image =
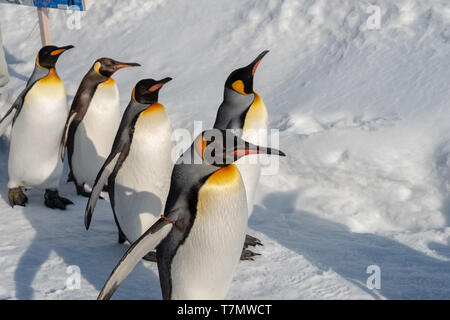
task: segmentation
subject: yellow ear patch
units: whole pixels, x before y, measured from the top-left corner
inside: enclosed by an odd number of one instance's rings
[[[245,86],[242,80],[238,80],[232,83],[232,88],[237,92],[244,95],[246,95],[248,94],[244,92]]]
[[[197,140],[195,144],[195,149],[199,156],[203,159],[204,157],[204,153],[207,143],[203,136],[200,136]]]
[[[41,68],[44,68],[40,65],[39,58],[39,54],[36,58],[36,65]]]
[[[95,72],[99,75],[101,75],[100,72],[101,63],[100,62],[96,62],[94,66],[94,68]]]

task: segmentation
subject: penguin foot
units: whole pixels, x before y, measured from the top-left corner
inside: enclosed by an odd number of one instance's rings
[[[65,210],[67,205],[72,204],[74,203],[70,200],[59,196],[59,195],[57,190],[54,190],[46,189],[44,197],[46,206],[52,209],[58,209]]]
[[[155,251],[152,251],[150,252],[143,257],[144,260],[152,262],[157,262],[156,253]]]
[[[77,195],[80,195],[84,197],[90,198],[91,194],[91,192],[89,192],[85,191],[84,186],[78,186],[76,187],[77,191]],[[99,196],[99,199],[103,200],[105,199],[101,196]]]
[[[18,188],[9,189],[8,196],[9,202],[12,208],[13,207],[16,205],[22,206],[25,207],[28,202],[28,198],[27,197],[24,193],[20,187],[16,187]]]
[[[250,250],[244,248],[242,251],[240,259],[242,261],[254,261],[254,257],[262,254],[256,253]]]
[[[244,244],[244,248],[248,248],[250,246],[263,246],[262,242],[258,239],[249,235],[246,235],[245,241]]]
[[[80,186],[77,185],[76,187],[77,195],[81,195],[81,196],[89,198],[91,195],[91,193],[86,191],[85,190],[84,185]]]

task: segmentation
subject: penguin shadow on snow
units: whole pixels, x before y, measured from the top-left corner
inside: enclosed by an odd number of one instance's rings
[[[76,205],[66,207],[66,211],[48,209],[43,202],[43,190],[31,190],[27,192],[29,203],[26,208],[16,207],[15,210],[22,210],[24,216],[35,231],[35,235],[28,248],[21,257],[16,269],[14,276],[16,287],[16,298],[22,300],[33,299],[34,295],[33,282],[37,274],[49,258],[52,252],[64,260],[64,264],[58,264],[63,269],[56,271],[64,276],[61,284],[55,284],[55,290],[65,288],[66,270],[67,266],[74,265],[80,267],[82,279],[81,287],[83,290],[83,282],[88,281],[99,292],[115,266],[129,247],[129,244],[117,244],[117,230],[109,203],[103,199],[98,202],[93,223],[89,231],[84,230],[84,210],[88,199],[72,194],[67,194],[68,186],[64,184],[62,193],[68,196]],[[119,288],[113,298],[118,299],[161,299],[161,293],[156,264],[148,262],[141,262]],[[0,177],[3,184],[1,195],[2,201],[8,204],[6,184],[8,180],[7,166],[8,158],[8,144],[4,139],[0,139]],[[71,298],[67,294],[71,291],[64,290],[62,293],[65,298]],[[87,299],[96,298],[90,292],[91,296],[82,297]],[[12,236],[15,230],[10,230]],[[50,273],[47,278],[52,278]],[[77,292],[77,296],[81,293]]]
[[[159,216],[162,211],[162,201],[158,196],[153,193],[148,192],[144,191],[137,192],[134,190],[119,184],[115,184],[115,191],[125,195],[124,200],[127,203],[132,203],[134,208],[128,207],[126,213],[132,216],[136,216],[143,212],[151,213],[159,217]],[[140,220],[134,219],[134,224],[130,227],[136,230],[143,230],[142,224]]]
[[[7,63],[8,68],[8,72],[11,77],[17,78],[23,81],[27,82],[29,78],[29,75],[27,75],[21,74],[15,71],[12,67],[12,65],[17,65],[21,64],[26,63],[26,62],[22,60],[18,60],[15,56],[10,53],[6,47],[4,47],[5,56]]]
[[[251,219],[251,227],[276,240],[282,245],[300,254],[317,267],[324,271],[331,270],[376,298],[380,295],[389,299],[447,299],[450,295],[450,262],[433,258],[393,240],[375,234],[353,233],[344,225],[323,219],[312,213],[294,209],[298,193],[289,193],[275,192],[268,195],[263,199],[262,206],[256,206]],[[371,274],[366,273],[367,267],[375,264],[381,268],[381,290],[371,290],[367,288],[366,283],[368,278]]]
[[[24,214],[36,233],[34,239],[20,259],[15,273],[16,293],[18,299],[32,299],[34,291],[32,287],[32,283],[37,273],[49,257],[53,250],[64,262],[61,272],[66,272],[66,266],[75,265],[80,268],[82,277],[93,286],[99,293],[110,274],[125,252],[129,248],[129,244],[117,244],[117,227],[114,222],[109,204],[105,203],[97,208],[108,213],[101,218],[95,220],[95,225],[89,231],[85,230],[83,223],[84,213],[75,210],[70,208],[64,212],[42,208],[37,209],[35,204],[39,199],[31,195],[30,200],[32,204],[24,210]],[[136,267],[117,292],[114,298],[119,299],[161,299],[161,292],[155,263],[154,267],[148,268],[154,263],[146,262],[141,262]],[[77,207],[83,207],[84,201],[76,200]],[[56,289],[65,287],[65,283],[61,283]],[[87,299],[95,297],[84,297]]]

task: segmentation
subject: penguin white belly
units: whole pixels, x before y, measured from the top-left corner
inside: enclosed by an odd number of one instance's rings
[[[198,197],[197,214],[193,225],[185,241],[177,250],[171,265],[172,291],[171,299],[224,299],[229,289],[234,272],[238,264],[244,243],[248,220],[246,196],[241,177],[235,165],[231,165],[215,172],[200,189]]]
[[[251,215],[253,210],[256,191],[258,186],[259,180],[261,173],[261,166],[258,162],[258,156],[254,155],[250,155],[238,160],[242,160],[241,162],[237,161],[236,164],[241,174],[245,187],[247,198],[247,205],[248,219]],[[252,160],[254,162],[248,162]],[[244,159],[249,158],[251,159]]]
[[[247,114],[244,124],[242,138],[244,140],[254,144],[263,146],[267,144],[267,121],[268,117],[266,108],[261,98],[255,93],[255,98],[253,103]],[[261,173],[261,166],[258,155],[249,155],[240,159],[235,162],[239,170],[246,190],[248,209],[248,217],[250,217],[253,211],[254,201],[255,196]]]
[[[159,219],[163,211],[170,186],[171,173],[174,165],[171,160],[171,154],[173,146],[171,139],[172,130],[169,118],[164,109],[152,106],[152,112],[144,111],[138,119],[135,126],[135,131],[130,148],[130,152],[116,175],[114,185],[114,209],[119,224],[128,241],[132,244]]]
[[[62,137],[65,121],[68,115],[68,111],[65,88],[63,84],[54,71],[51,71],[47,77],[38,81],[26,95],[22,109],[13,126],[11,136],[9,159],[8,163],[9,179],[8,187],[12,188],[20,186],[31,188],[58,188],[63,165],[59,158],[60,149],[59,145]]]
[[[72,157],[72,169],[77,182],[81,184],[85,183],[91,186],[94,184],[97,175],[110,152],[120,121],[120,107],[119,94],[115,81],[111,79],[99,85],[93,97],[86,113],[83,119],[80,123],[75,133],[74,142],[74,149]]]

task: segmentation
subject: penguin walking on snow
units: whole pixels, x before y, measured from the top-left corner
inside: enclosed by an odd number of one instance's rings
[[[66,93],[64,86],[56,71],[55,66],[60,55],[74,46],[59,47],[53,46],[45,46],[39,52],[35,62],[35,68],[26,86],[4,117],[0,122],[0,134],[2,134],[7,125],[12,122],[8,167],[9,179],[8,187],[9,189],[8,198],[12,208],[16,205],[25,206],[29,200],[21,188],[32,188],[45,189],[45,205],[50,208],[65,209],[68,204],[74,204],[69,200],[59,196],[57,189],[59,184],[63,168],[63,164],[59,161],[60,150],[59,146],[68,112]]]
[[[173,166],[171,155],[173,144],[171,139],[172,129],[169,117],[163,105],[158,103],[158,96],[160,88],[172,79],[166,78],[158,81],[151,79],[142,80],[138,82],[133,91],[131,100],[124,114],[110,154],[97,176],[85,213],[85,225],[88,230],[95,206],[106,180],[108,180],[108,190],[114,215],[119,231],[119,244],[127,240],[131,243],[135,241],[161,217],[170,185],[170,179]]]
[[[271,154],[284,156],[283,152],[273,149],[260,147],[249,143],[236,136],[229,131],[215,129],[206,131],[197,138],[192,145],[180,158],[172,172],[170,189],[163,216],[133,244],[113,271],[99,295],[98,299],[109,299],[120,284],[128,275],[143,256],[156,247],[158,268],[163,299],[223,299],[227,293],[240,257],[247,227],[248,209],[245,188],[239,171],[233,162],[246,155],[255,154]]]
[[[67,118],[61,145],[61,158],[63,162],[67,145],[67,150],[70,170],[69,181],[73,181],[76,186],[77,194],[89,197],[90,193],[85,191],[85,184],[92,186],[99,170],[110,152],[115,134],[120,122],[120,104],[118,88],[112,76],[117,70],[128,67],[141,66],[136,63],[127,63],[119,62],[109,58],[99,58],[83,79],[73,100],[70,112]]]
[[[247,66],[236,70],[231,73],[225,82],[224,97],[223,101],[218,110],[215,123],[214,128],[223,130],[230,129],[244,140],[257,145],[263,144],[266,140],[268,116],[268,113],[264,103],[260,97],[253,89],[253,79],[258,66],[262,59],[270,51],[266,50],[261,53],[254,61]],[[247,197],[249,219],[253,210],[254,197],[261,173],[261,164],[254,158],[247,157],[235,162],[241,174],[245,186]],[[249,246],[262,245],[259,239],[246,235],[245,247]],[[243,255],[250,257],[256,254],[248,250],[244,250]]]

